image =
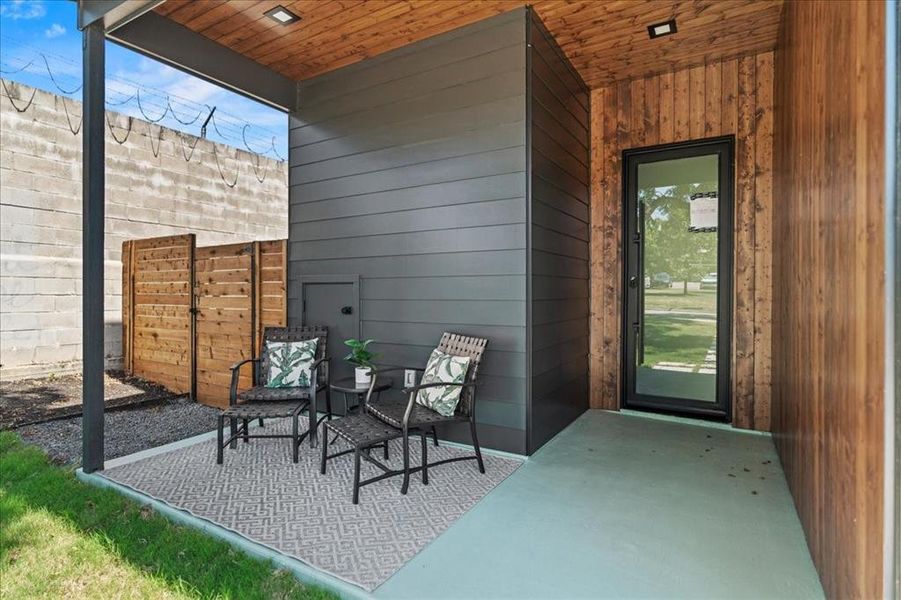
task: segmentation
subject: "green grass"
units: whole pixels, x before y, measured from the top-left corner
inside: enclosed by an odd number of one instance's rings
[[[644,337],[644,364],[649,366],[664,362],[678,362],[694,364],[702,364],[708,351],[714,342],[716,333],[715,321],[705,321],[661,315],[646,315]]]
[[[645,289],[645,309],[650,310],[677,310],[716,314],[716,290],[693,291],[683,294],[681,286],[663,289]]]
[[[125,498],[111,490],[92,487],[76,480],[71,470],[50,464],[42,451],[25,445],[11,432],[0,432],[0,597],[5,599],[30,598],[166,598],[317,599],[336,598],[331,593],[303,585],[287,571],[273,569],[271,564],[250,557],[198,531],[173,524],[149,509]]]

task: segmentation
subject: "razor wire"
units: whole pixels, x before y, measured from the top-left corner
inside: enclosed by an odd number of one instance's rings
[[[268,166],[264,164],[262,171],[262,177],[260,174],[259,164],[262,160],[261,155],[257,154],[253,154],[250,162],[253,169],[254,175],[257,180],[260,184],[264,183],[268,172]]]
[[[210,109],[205,105],[179,96],[173,92],[156,90],[121,76],[107,76],[108,82],[126,87],[133,91],[130,95],[109,87],[108,91],[122,95],[123,99],[116,101],[107,101],[108,106],[121,106],[137,99],[137,90],[162,97],[165,102],[155,105],[147,101],[146,94],[142,93],[139,111],[148,121],[155,122],[163,117],[153,117],[144,107],[148,105],[173,116],[174,120],[183,125],[193,124]],[[68,58],[45,51],[29,44],[0,35],[0,39],[34,53],[37,58],[32,58],[18,69],[0,69],[0,74],[13,74],[29,70],[39,58],[44,71],[55,89],[66,95],[72,95],[81,89],[81,83],[72,88],[66,88],[51,66],[51,58],[56,62],[80,69],[80,66]],[[248,137],[243,125],[248,125],[246,120],[227,113],[219,109],[218,114],[220,120],[217,126],[218,132],[225,142],[234,145]],[[278,160],[284,160],[275,147],[272,132],[256,124],[251,124],[252,130],[259,130],[257,137],[267,148],[260,153],[270,153]],[[179,116],[176,109],[179,105],[189,110],[189,114],[196,110],[199,114],[193,119],[185,119]],[[244,147],[253,153],[252,144],[245,142]]]
[[[158,125],[157,141],[157,145],[154,150],[153,143],[153,124],[149,122],[147,123],[148,129],[148,139],[150,140],[151,150],[154,157],[159,157],[161,150],[162,146],[162,142],[163,126]]]
[[[127,118],[127,127],[120,127],[120,129],[125,129],[125,136],[120,140],[116,135],[109,117],[109,113],[105,111],[106,121],[109,130],[111,135],[116,142],[120,145],[124,144],[128,139],[132,131],[133,127],[133,117],[129,116]]]
[[[194,141],[193,145],[186,144],[184,140],[184,135],[177,132],[177,136],[180,142],[180,145],[182,150],[182,154],[186,162],[190,162],[196,148],[201,138],[196,136],[191,136],[194,137]],[[186,146],[190,147],[190,154],[185,149]]]
[[[211,110],[209,106],[203,105],[170,92],[162,92],[123,78],[110,78],[113,84],[131,87],[134,91],[130,94],[114,88],[107,89],[110,93],[120,95],[123,99],[106,101],[107,106],[123,107],[135,101],[137,110],[148,124],[147,135],[153,156],[158,157],[161,151],[164,127],[160,122],[168,115],[183,126],[192,125]],[[264,137],[260,136],[248,140],[248,132],[253,133],[253,127],[266,133],[266,129],[219,111],[210,115],[210,121],[216,134],[227,143],[231,140],[240,141],[249,155],[249,160],[255,179],[262,184],[267,177],[269,165],[262,162],[270,153],[279,164],[285,161],[276,148],[276,135],[269,136],[267,147],[261,151],[253,148]],[[59,91],[69,129],[75,136],[80,132],[83,124],[83,114],[73,125],[73,116],[69,111],[66,97],[78,93],[82,88],[82,84],[66,89],[52,68],[48,56],[71,65],[75,64],[65,58],[41,51],[36,51],[52,85]],[[105,118],[111,137],[120,145],[126,143],[134,129],[134,115],[123,114],[127,117],[127,126],[114,125],[107,113]],[[228,188],[234,188],[238,182],[239,170],[238,166],[239,152],[235,153],[233,161],[234,177],[227,177],[215,141],[212,148],[219,176]],[[190,163],[201,137],[176,131],[184,160]],[[23,105],[17,104],[18,96],[14,99],[4,79],[0,79],[6,96],[17,112],[24,113],[34,104],[37,88],[33,87],[30,99]],[[37,58],[32,58],[20,67],[13,69],[0,69],[0,75],[13,75],[29,70],[35,65]],[[190,119],[180,118],[173,105],[181,105],[182,110],[198,109],[197,115]],[[121,138],[115,133],[115,128],[125,130],[125,135]],[[159,112],[158,117],[147,113],[149,109]],[[193,144],[185,142],[188,136],[195,138]],[[30,48],[27,44],[15,41],[19,45]],[[153,125],[157,125],[157,134],[153,133]]]
[[[220,177],[225,184],[230,188],[234,188],[237,184],[238,178],[238,170],[239,169],[235,168],[235,176],[233,182],[229,182],[226,178],[224,174],[219,160],[217,148],[215,144],[213,146],[213,152]],[[234,160],[234,166],[237,167],[237,151]]]
[[[29,109],[33,103],[36,95],[37,90],[33,88],[31,96],[25,105],[25,106],[20,108],[13,100],[12,95],[9,90],[4,79],[0,79],[0,84],[1,82],[5,93],[11,104],[18,113],[23,113]]]
[[[78,125],[73,127],[71,117],[69,113],[67,104],[66,99],[61,97],[61,101],[63,105],[67,121],[68,126],[73,135],[78,135],[81,129],[83,122],[83,115],[79,116]]]

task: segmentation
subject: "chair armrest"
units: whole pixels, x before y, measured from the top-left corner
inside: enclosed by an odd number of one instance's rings
[[[256,358],[257,359],[245,359],[237,363],[230,367],[231,373],[231,377],[229,399],[229,405],[233,406],[237,404],[237,391],[240,369],[244,364],[251,363],[258,363],[260,359]]]
[[[327,387],[330,383],[330,362],[331,358],[327,356],[324,356],[314,361],[311,365],[310,371],[316,375],[315,379],[314,379],[317,389],[323,389],[319,387],[318,374],[318,369],[322,364],[326,364],[325,375],[325,382],[323,385]]]
[[[242,366],[247,363],[253,363],[261,361],[259,358],[252,358],[250,359],[245,359],[238,362],[231,366],[230,369],[233,372],[237,370]]]
[[[464,383],[452,383],[438,382],[418,385],[408,388],[404,388],[403,392],[409,394],[407,406],[402,421],[402,425],[405,435],[409,426],[409,419],[411,415],[414,403],[419,391],[423,389],[452,386],[464,389],[477,387],[477,382],[473,381]]]
[[[424,372],[425,368],[423,367],[411,367],[392,365],[373,365],[370,367],[371,377],[370,386],[365,398],[365,404],[369,403],[371,399],[373,391],[375,388],[378,377],[387,373],[390,373],[409,370],[419,372]]]
[[[325,362],[330,364],[330,357],[321,357],[313,362],[311,365],[311,370],[314,369],[318,368],[321,364]]]
[[[373,365],[370,367],[371,379],[370,388],[365,400],[368,402],[371,396],[373,390],[376,386],[376,380],[381,376],[388,373],[407,371],[424,372],[425,368],[423,367],[413,367],[393,365]],[[392,381],[392,389],[395,385]]]
[[[477,387],[478,383],[474,381],[473,382],[461,383],[436,382],[432,383],[424,384],[402,389],[403,393],[407,394],[418,393],[419,390],[438,387],[447,387],[449,386],[465,388],[473,387]]]
[[[390,372],[412,370],[412,371],[423,372],[425,367],[397,366],[399,365],[373,365],[370,369],[374,374],[379,375]]]

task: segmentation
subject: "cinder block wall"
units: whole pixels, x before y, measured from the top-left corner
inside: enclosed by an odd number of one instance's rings
[[[81,134],[74,135],[69,127],[77,128],[81,120],[81,103],[4,80],[6,90],[0,87],[0,377],[4,380],[72,371],[81,367]],[[121,248],[122,240],[194,232],[199,246],[258,239],[287,238],[287,164],[134,119],[126,140],[129,117],[110,112],[108,116],[119,145],[107,128],[105,291],[107,364],[111,369],[121,365]]]

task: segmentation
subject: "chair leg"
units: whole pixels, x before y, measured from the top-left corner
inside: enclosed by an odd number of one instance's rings
[[[359,502],[360,475],[361,461],[360,448],[355,448],[354,456],[355,458],[353,492],[353,504],[358,504]]]
[[[327,420],[331,421],[333,416],[332,413],[331,396],[330,391],[330,387],[326,387],[325,392],[326,396],[326,400]]]
[[[249,422],[246,418],[242,420],[243,433],[242,438],[243,436],[243,442],[248,444],[249,440],[249,435],[248,428]]]
[[[320,473],[324,475],[326,474],[326,470],[328,447],[328,430],[326,429],[324,433],[323,438],[321,444],[321,456]]]
[[[230,448],[234,449],[237,448],[237,433],[238,435],[237,418],[235,417],[230,417],[230,435],[231,437]]]
[[[223,452],[224,430],[224,415],[218,415],[217,423],[218,427],[217,432],[217,464],[223,464]]]
[[[317,414],[317,404],[315,398],[315,393],[308,406],[309,422],[308,426],[309,428],[309,438],[310,448],[315,447],[318,435]]]
[[[409,486],[409,477],[410,473],[409,458],[409,435],[407,431],[404,431],[403,440],[403,469],[404,473],[403,482],[401,490],[401,494],[404,495],[407,493]]]
[[[484,474],[485,470],[484,464],[477,436],[476,425],[474,418],[470,418],[470,422],[471,434],[479,469],[480,472]]]
[[[421,450],[422,482],[424,485],[428,485],[428,447],[427,438],[428,436],[426,431],[422,431],[420,436],[421,440]]]
[[[439,444],[437,436],[436,428],[434,425],[431,430],[434,444],[435,448],[439,446]]]
[[[292,440],[293,462],[298,464],[299,458],[299,448],[300,444],[299,433],[299,420],[300,416],[299,413],[295,413],[292,420]]]

